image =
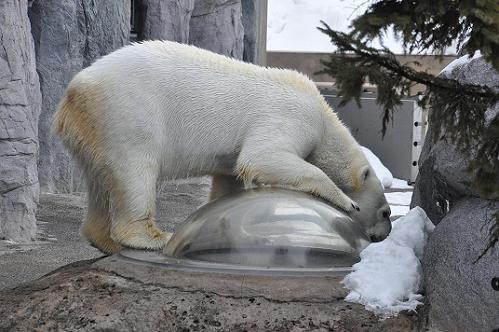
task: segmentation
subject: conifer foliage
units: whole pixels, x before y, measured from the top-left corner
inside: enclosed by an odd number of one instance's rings
[[[393,113],[401,103],[401,98],[408,95],[411,87],[417,84],[425,84],[426,90],[419,102],[421,106],[429,110],[434,140],[444,134],[471,160],[467,170],[473,174],[475,187],[486,197],[499,199],[499,114],[485,116],[485,112],[499,102],[499,83],[491,87],[467,84],[462,84],[457,81],[415,70],[397,61],[393,53],[384,47],[372,48],[370,41],[376,38],[382,42],[382,37],[392,29],[404,45],[404,49],[409,53],[431,52],[442,55],[446,48],[455,43],[471,56],[477,51],[499,72],[499,0],[373,0],[366,11],[354,20],[349,33],[334,31],[324,21],[319,30],[328,35],[338,50],[324,64],[323,72],[333,76],[343,105],[354,99],[360,106],[360,96],[363,84],[368,81],[377,86],[377,101],[384,109],[382,131],[384,136]],[[492,230],[489,248],[499,241],[499,210]]]

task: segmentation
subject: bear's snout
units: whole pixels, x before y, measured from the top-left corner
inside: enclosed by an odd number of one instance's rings
[[[389,219],[387,219],[382,221],[378,221],[374,226],[369,229],[368,229],[367,233],[370,238],[372,242],[378,242],[383,240],[388,236],[390,232],[392,227],[391,223]]]

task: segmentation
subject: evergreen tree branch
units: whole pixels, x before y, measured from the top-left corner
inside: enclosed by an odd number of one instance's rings
[[[386,132],[388,123],[392,120],[393,112],[401,103],[402,98],[409,94],[410,89],[415,83],[425,85],[427,89],[419,103],[422,107],[430,110],[430,121],[435,140],[444,136],[452,141],[461,153],[470,160],[467,170],[471,173],[474,179],[473,184],[485,198],[499,199],[499,114],[495,114],[492,119],[487,119],[485,112],[499,104],[499,83],[492,87],[462,83],[458,81],[440,76],[436,77],[428,73],[420,72],[398,62],[393,53],[386,49],[375,49],[362,40],[357,39],[355,33],[346,34],[332,30],[326,23],[322,22],[323,26],[318,29],[328,35],[338,50],[337,54],[332,55],[328,61],[323,61],[324,68],[321,72],[333,76],[339,93],[342,99],[340,105],[344,105],[351,100],[355,100],[360,106],[360,96],[363,84],[368,81],[377,86],[377,101],[384,109],[382,128],[383,137]],[[496,225],[491,230],[489,245],[486,250],[494,246],[499,240],[499,210],[496,214]]]
[[[499,70],[499,11],[499,6],[497,0],[482,0],[478,1],[462,0],[385,0],[381,1],[374,1],[368,8],[366,12],[355,19],[352,24],[352,35],[357,39],[366,39],[379,38],[391,28],[397,35],[401,36],[404,47],[410,52],[417,50],[422,51],[442,52],[456,41],[458,49],[466,39],[467,41],[465,48],[468,54],[472,54],[477,50],[481,50],[483,57],[496,68],[494,69]]]

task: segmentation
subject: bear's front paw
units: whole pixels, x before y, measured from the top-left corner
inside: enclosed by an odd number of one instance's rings
[[[333,201],[336,205],[345,211],[349,213],[353,212],[354,211],[360,211],[360,207],[359,206],[356,202],[352,200],[347,196],[345,194],[345,196],[339,204],[338,203]]]

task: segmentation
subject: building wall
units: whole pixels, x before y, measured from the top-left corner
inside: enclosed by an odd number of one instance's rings
[[[267,66],[274,67],[294,69],[311,77],[316,82],[332,82],[333,80],[328,74],[316,74],[323,69],[320,60],[328,60],[331,55],[328,53],[301,53],[295,52],[267,52]],[[399,55],[395,57],[401,62],[417,70],[424,70],[432,74],[436,75],[448,64],[456,58],[456,56],[442,56],[444,57],[434,56],[406,55]],[[413,92],[416,93],[424,90],[424,86],[416,86]],[[415,62],[421,63],[421,66],[417,66]]]

